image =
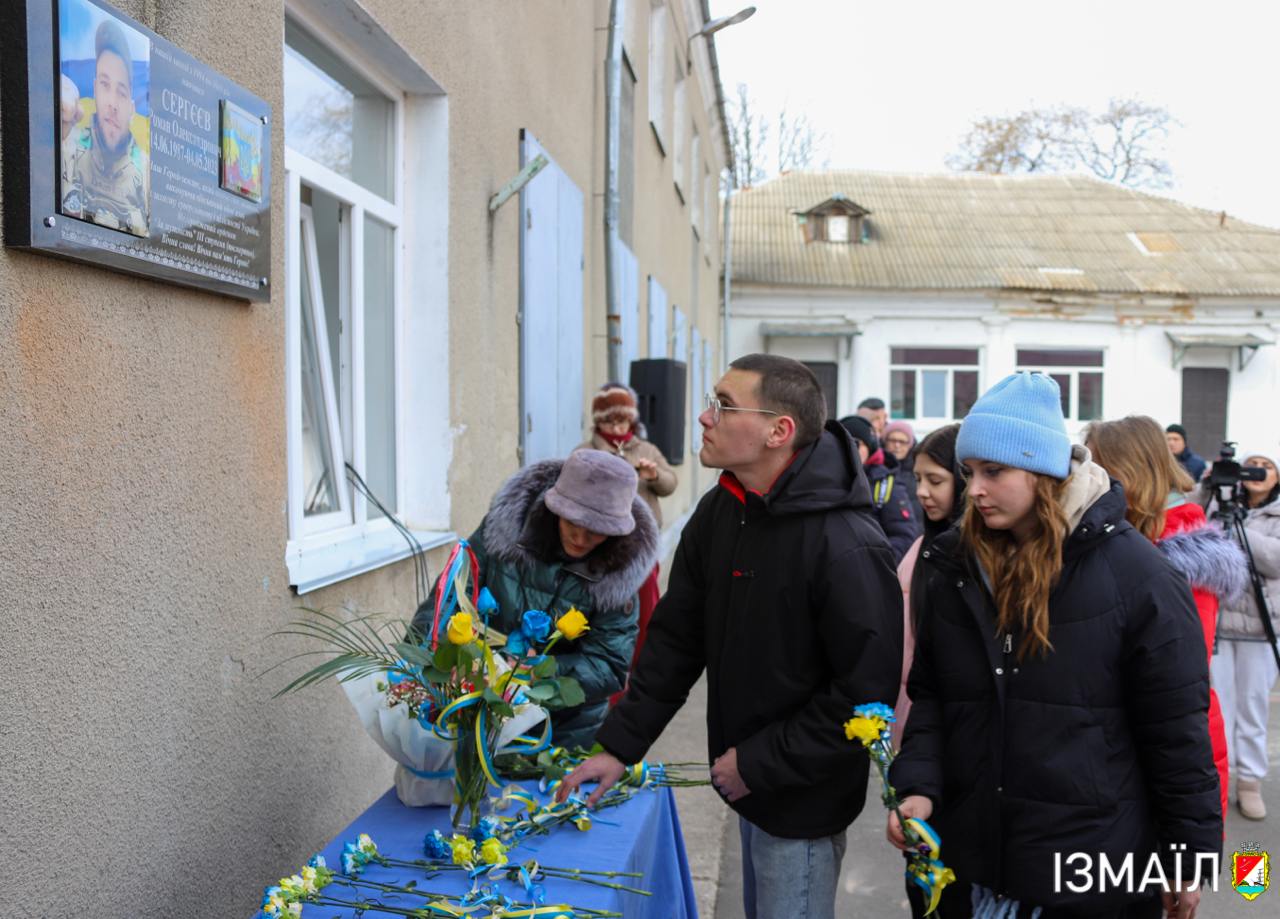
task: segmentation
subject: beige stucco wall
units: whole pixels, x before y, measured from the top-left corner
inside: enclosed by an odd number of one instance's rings
[[[167,916],[248,917],[266,884],[301,863],[389,786],[393,766],[364,735],[338,686],[326,685],[274,700],[289,671],[264,672],[301,646],[271,635],[308,605],[410,614],[414,595],[411,566],[403,562],[298,598],[287,584],[282,117],[273,119],[273,301],[255,305],[45,257],[0,248],[0,702],[2,916]],[[604,379],[603,284],[597,193],[601,188],[602,38],[606,2],[483,2],[368,0],[366,7],[447,92],[449,101],[450,424],[452,527],[467,534],[479,521],[496,486],[518,466],[518,208],[513,201],[490,220],[486,200],[519,169],[518,131],[530,128],[584,192],[587,207],[586,390]],[[116,0],[120,9],[281,109],[281,0]],[[637,243],[642,278],[660,265],[674,291],[689,289],[688,218],[646,198],[654,162],[641,73],[637,94]],[[702,331],[716,344],[718,241],[700,280]],[[687,460],[680,495],[668,501],[668,519],[677,519],[692,494]]]

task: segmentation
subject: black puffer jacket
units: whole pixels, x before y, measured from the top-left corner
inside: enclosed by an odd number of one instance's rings
[[[1142,895],[1054,893],[1055,854],[1104,853],[1116,868],[1132,852],[1138,882],[1152,852],[1160,852],[1170,879],[1174,878],[1173,844],[1186,844],[1184,877],[1191,877],[1195,852],[1220,853],[1222,825],[1207,719],[1209,689],[1204,640],[1187,580],[1161,557],[1160,551],[1124,520],[1125,498],[1117,482],[1090,506],[1065,545],[1062,575],[1050,598],[1050,654],[1017,660],[1018,635],[996,635],[994,607],[981,577],[962,554],[958,529],[944,534],[922,555],[924,602],[909,685],[912,708],[891,778],[900,795],[925,794],[936,803],[931,822],[941,836],[943,861],[956,872],[962,895],[973,881],[1029,905],[1070,907],[1092,917]],[[1062,878],[1075,881],[1072,866],[1063,867]]]
[[[855,704],[896,699],[902,652],[902,608],[892,553],[871,513],[869,488],[850,437],[832,421],[815,444],[802,449],[765,497],[746,490],[729,474],[703,498],[683,533],[673,563],[668,591],[657,606],[629,690],[597,733],[597,740],[626,763],[639,761],[681,705],[705,667],[708,674],[708,744],[711,761],[736,746],[739,771],[751,793],[731,806],[769,834],[790,838],[816,838],[842,831],[859,814],[866,796],[868,758],[858,745],[845,740],[842,727]]]
[[[894,553],[895,563],[900,562],[916,539],[922,534],[922,515],[918,514],[911,502],[915,489],[915,479],[913,474],[900,468],[890,468],[885,465],[878,464],[866,466],[866,471],[871,489],[875,515]]]

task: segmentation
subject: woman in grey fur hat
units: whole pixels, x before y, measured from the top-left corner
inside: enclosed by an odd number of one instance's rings
[[[489,589],[499,606],[489,625],[508,634],[517,631],[525,610],[544,610],[554,621],[574,606],[585,615],[590,628],[575,640],[561,640],[554,653],[561,673],[579,680],[587,700],[581,705],[553,712],[553,742],[563,747],[589,746],[608,709],[609,696],[623,687],[637,634],[638,590],[655,563],[659,529],[644,501],[636,493],[637,474],[625,459],[596,450],[577,450],[566,460],[546,460],[519,470],[504,483],[469,542],[480,564],[480,583]],[[413,619],[413,628],[420,636],[429,631],[439,582]]]

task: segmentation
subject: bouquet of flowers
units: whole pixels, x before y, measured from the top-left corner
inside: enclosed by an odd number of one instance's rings
[[[889,768],[895,755],[892,745],[890,726],[896,719],[893,709],[883,703],[867,703],[854,708],[854,717],[844,724],[846,739],[860,741],[878,770],[882,783],[882,800],[886,807],[895,812],[911,850],[908,856],[907,877],[923,890],[927,904],[926,915],[933,913],[937,908],[943,889],[955,879],[955,874],[940,861],[940,838],[925,820],[914,818],[904,818],[900,810],[900,801],[888,777]]]
[[[563,637],[573,639],[589,628],[583,614],[572,607],[553,624],[546,611],[525,611],[519,630],[508,637],[488,628],[487,616],[497,608],[490,595],[476,585],[478,566],[471,548],[463,541],[455,548],[437,590],[435,613],[429,634],[416,641],[395,637],[407,635],[403,623],[380,623],[371,616],[345,620],[321,611],[311,611],[314,618],[296,621],[284,633],[319,640],[329,647],[309,654],[330,654],[330,659],[301,675],[277,694],[294,691],[331,677],[339,678],[369,734],[397,762],[396,787],[401,800],[410,805],[453,802],[455,823],[476,826],[487,787],[500,787],[493,757],[516,752],[536,753],[551,746],[551,725],[548,710],[581,704],[585,697],[576,679],[557,675],[557,661],[546,653]],[[527,733],[540,723],[544,726],[537,736]],[[515,657],[503,656],[503,647]]]

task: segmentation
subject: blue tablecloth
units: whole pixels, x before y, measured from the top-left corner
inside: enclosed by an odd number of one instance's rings
[[[626,804],[593,813],[593,827],[583,833],[569,824],[544,835],[529,837],[507,854],[513,863],[533,858],[553,867],[641,872],[642,879],[615,879],[620,883],[650,891],[649,897],[557,878],[545,878],[546,904],[564,904],[620,912],[628,919],[697,919],[696,901],[674,798],[669,788],[638,791]],[[340,871],[343,844],[367,832],[384,855],[411,860],[423,857],[423,837],[435,828],[448,837],[451,833],[448,807],[410,808],[403,806],[391,788],[322,850],[328,866]],[[361,877],[384,883],[403,883],[416,879],[421,887],[434,891],[463,894],[469,885],[463,872],[445,872],[427,880],[423,872],[370,865]],[[304,919],[351,919],[354,911],[307,904]],[[514,900],[525,901],[521,886],[502,880],[500,890]],[[403,897],[395,905],[418,908],[424,902],[420,897]],[[349,889],[333,887],[334,895],[355,900]],[[521,783],[536,794],[536,782]],[[369,911],[366,919],[377,919],[378,913]]]

